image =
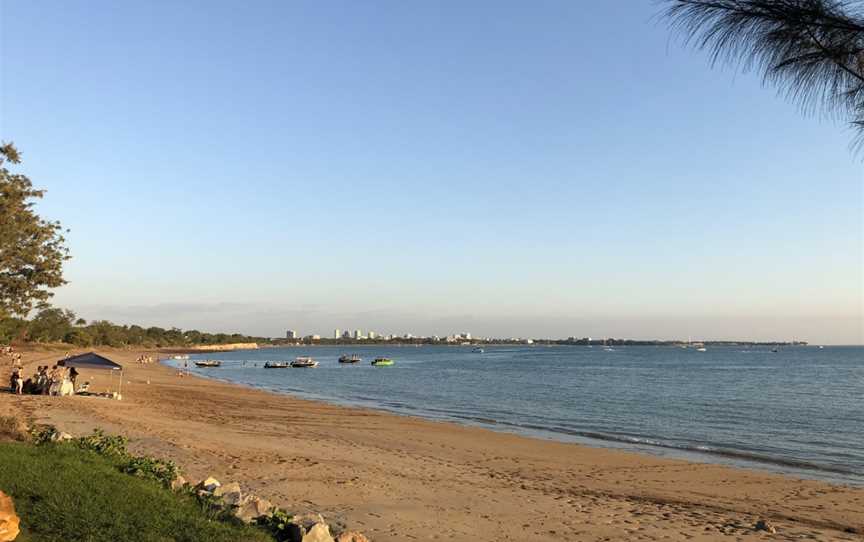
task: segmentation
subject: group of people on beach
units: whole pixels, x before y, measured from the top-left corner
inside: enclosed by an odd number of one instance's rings
[[[9,388],[12,393],[17,394],[49,395],[56,396],[66,396],[75,395],[78,372],[74,367],[68,368],[61,365],[55,365],[49,369],[47,365],[37,367],[36,372],[30,377],[25,379],[21,353],[16,351],[11,345],[0,345],[0,354],[10,358],[12,368],[9,383]],[[71,357],[67,352],[65,358]],[[83,387],[87,386],[86,382]]]
[[[10,389],[17,394],[27,394],[61,396],[74,395],[78,371],[74,368],[68,368],[55,365],[49,370],[47,365],[38,367],[36,373],[31,377],[25,380],[23,374],[23,369],[19,366],[14,366],[10,380]]]
[[[154,358],[151,356],[142,354],[136,358],[136,362],[140,364],[149,364],[154,362]]]

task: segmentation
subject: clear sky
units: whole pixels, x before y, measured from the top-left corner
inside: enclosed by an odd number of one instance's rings
[[[825,343],[864,343],[864,159],[849,150],[852,133],[842,122],[803,116],[754,75],[710,68],[706,54],[682,48],[656,16],[654,1],[230,2],[5,1],[0,3],[0,138],[14,141],[25,157],[20,170],[49,191],[38,210],[70,228],[69,285],[58,290],[54,302],[90,319],[281,336],[286,328],[329,335],[334,327],[421,334],[469,331],[477,335],[783,339],[802,338]]]

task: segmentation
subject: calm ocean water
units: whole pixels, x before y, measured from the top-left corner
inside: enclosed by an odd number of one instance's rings
[[[696,460],[736,464],[844,483],[864,485],[864,347],[787,347],[774,354],[769,348],[713,347],[706,352],[668,347],[616,347],[613,351],[582,346],[486,347],[485,353],[474,353],[471,347],[424,346],[420,347],[323,347],[270,349],[192,356],[224,361],[221,368],[190,370],[201,375],[300,396],[482,426],[494,429],[599,446],[619,447]],[[321,363],[317,369],[263,369],[265,360],[291,360],[300,355],[311,355]],[[365,360],[359,365],[339,365],[336,360],[341,353],[359,353]],[[397,362],[393,367],[372,368],[368,363],[376,356],[389,356]]]

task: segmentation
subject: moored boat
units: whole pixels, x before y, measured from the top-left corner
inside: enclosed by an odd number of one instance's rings
[[[392,359],[379,357],[372,361],[371,364],[373,366],[391,366],[395,363]]]
[[[269,369],[275,369],[286,368],[291,367],[289,363],[285,361],[268,361],[264,363],[264,368]]]
[[[318,363],[317,361],[310,357],[298,357],[289,365],[294,368],[312,368],[317,367]]]
[[[338,358],[338,362],[346,364],[358,363],[363,360],[361,357],[355,354],[351,355],[344,354]]]
[[[222,362],[218,360],[201,360],[194,362],[197,367],[207,368],[220,367]]]

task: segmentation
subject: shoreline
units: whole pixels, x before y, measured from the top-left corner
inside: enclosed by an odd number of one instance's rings
[[[374,540],[424,539],[431,531],[453,540],[514,540],[530,536],[536,540],[721,539],[751,533],[755,519],[766,518],[779,525],[778,539],[796,539],[808,533],[815,540],[861,540],[864,489],[715,464],[703,464],[640,453],[552,441],[481,428],[316,401],[196,376],[179,378],[170,366],[132,364],[136,351],[106,351],[126,366],[123,402],[84,398],[17,397],[4,395],[0,405],[16,404],[37,421],[51,423],[77,435],[96,427],[127,435],[140,450],[177,461],[192,478],[214,475],[221,480],[236,480],[291,510],[308,507],[369,533]],[[40,357],[27,352],[24,365],[35,365]]]
[[[233,385],[269,394],[345,408],[366,410],[438,423],[449,423],[464,427],[520,436],[525,438],[619,451],[654,457],[741,469],[746,469],[788,477],[792,479],[804,479],[853,488],[864,488],[864,480],[850,480],[846,477],[858,475],[855,471],[836,469],[820,465],[779,458],[764,457],[733,450],[719,450],[703,449],[699,446],[691,448],[677,447],[660,443],[641,442],[601,435],[594,436],[575,432],[560,431],[540,426],[528,426],[482,418],[474,418],[452,414],[436,416],[420,408],[409,411],[384,404],[326,396],[298,390],[281,391],[257,385],[233,381],[226,378],[190,372],[191,376],[228,385]],[[169,369],[179,369],[167,363],[175,360],[167,359],[158,362]]]
[[[821,481],[837,485],[864,488],[864,472],[859,472],[851,466],[819,462],[789,455],[770,455],[755,449],[729,447],[709,441],[669,441],[660,436],[649,434],[617,434],[613,431],[587,430],[551,425],[540,425],[526,421],[497,419],[468,411],[448,409],[439,405],[423,407],[363,395],[343,396],[295,388],[279,388],[241,378],[233,379],[224,376],[221,369],[199,371],[192,365],[191,374],[213,381],[237,385],[274,394],[351,408],[359,408],[425,420],[455,424],[537,439],[574,444],[596,448],[619,450],[658,457],[749,469],[792,477]],[[181,362],[170,358],[159,361],[176,370]]]

